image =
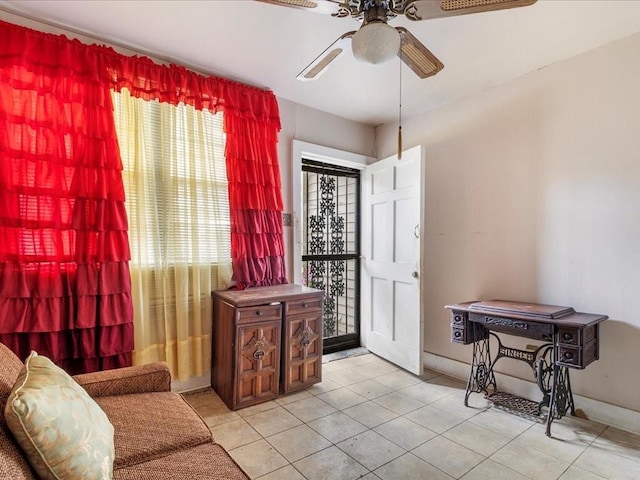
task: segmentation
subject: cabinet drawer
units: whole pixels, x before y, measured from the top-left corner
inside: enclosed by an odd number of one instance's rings
[[[503,317],[498,317],[475,313],[470,313],[470,320],[484,325],[487,328],[491,330],[500,331],[510,334],[535,339],[549,341],[553,339],[554,331],[554,327],[552,324],[540,323],[534,321],[521,319],[515,319]]]
[[[288,302],[287,300],[285,310],[287,315],[291,314],[291,315],[313,311],[320,311],[322,308],[322,296],[316,296],[293,300]]]
[[[598,359],[598,342],[596,338],[582,347],[576,347],[564,345],[558,345],[558,365],[582,369]]]
[[[451,314],[451,322],[452,326],[457,326],[462,327],[466,325],[467,316],[467,312],[452,311]]]
[[[558,343],[565,345],[582,345],[581,336],[581,332],[579,328],[565,327],[558,327]]]
[[[466,344],[465,337],[465,331],[464,327],[458,327],[452,326],[451,329],[451,342],[455,343]]]
[[[583,364],[582,359],[582,349],[578,347],[574,347],[563,345],[558,345],[558,364],[561,365],[575,367],[582,367]]]
[[[239,308],[236,311],[236,320],[238,324],[269,320],[281,319],[282,305],[278,303],[274,305],[271,304]]]

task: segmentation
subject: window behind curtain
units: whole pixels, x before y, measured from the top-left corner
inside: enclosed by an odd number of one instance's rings
[[[227,287],[231,277],[230,224],[226,167],[224,154],[225,144],[222,113],[215,114],[183,105],[173,105],[131,97],[126,90],[121,93],[114,93],[114,109],[122,160],[132,257],[131,264],[135,335],[134,363],[163,360],[168,362],[174,375],[180,380],[204,374],[210,366],[211,290]]]

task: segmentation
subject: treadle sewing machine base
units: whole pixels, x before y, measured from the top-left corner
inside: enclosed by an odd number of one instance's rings
[[[551,422],[568,414],[576,415],[568,368],[582,369],[599,358],[599,325],[608,316],[575,312],[574,308],[496,300],[480,302],[468,302],[444,306],[451,311],[451,342],[473,345],[472,361],[464,402],[467,407],[470,393],[483,393],[495,405],[528,417],[546,418],[546,435],[551,436]],[[542,397],[541,401],[537,402],[506,393],[498,390],[494,372],[495,363],[502,357],[525,362],[531,368]],[[542,345],[524,350],[505,346],[497,333],[502,333],[544,341]],[[492,357],[490,341],[492,337],[497,343],[497,354]]]
[[[528,399],[504,392],[495,392],[486,396],[487,399],[497,406],[509,411],[520,414],[526,417],[537,418],[535,417],[541,418],[541,410],[540,403]]]

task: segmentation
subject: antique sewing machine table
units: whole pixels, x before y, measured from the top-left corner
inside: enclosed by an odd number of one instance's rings
[[[543,407],[547,407],[546,434],[550,437],[552,420],[562,418],[569,410],[572,415],[576,415],[568,368],[583,369],[599,358],[599,324],[609,317],[602,315],[575,312],[574,308],[498,300],[468,302],[444,306],[451,311],[451,342],[473,345],[472,362],[464,402],[467,407],[469,394],[484,392],[486,397],[495,404],[531,416],[543,416]],[[530,365],[543,399],[537,402],[499,391],[497,387],[494,369],[496,362],[503,357],[522,361]],[[529,347],[525,350],[505,346],[499,337],[500,333],[544,341],[540,346]],[[491,336],[497,341],[497,354],[492,356],[490,346]]]

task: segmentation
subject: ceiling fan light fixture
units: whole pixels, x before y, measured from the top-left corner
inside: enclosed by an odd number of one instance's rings
[[[400,34],[396,29],[383,22],[371,22],[362,26],[352,37],[352,49],[354,57],[361,62],[372,64],[378,64],[386,62],[397,56],[401,42]]]

